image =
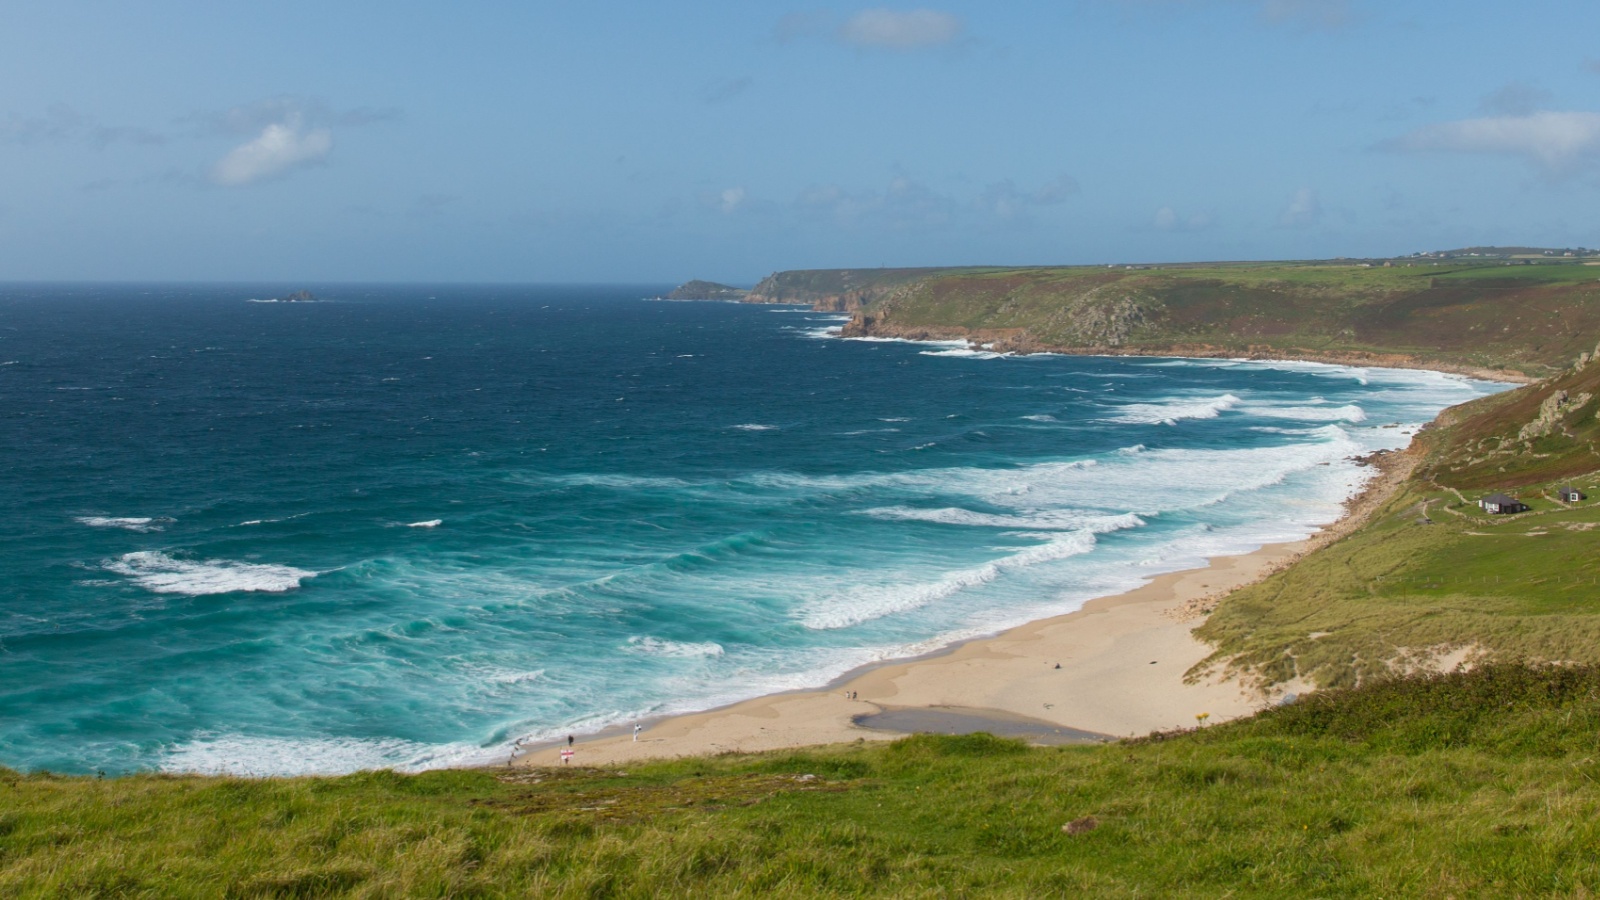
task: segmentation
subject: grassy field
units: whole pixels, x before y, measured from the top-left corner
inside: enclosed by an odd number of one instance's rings
[[[466,771],[274,780],[140,776],[103,780],[3,773],[0,792],[0,894],[9,897],[248,897],[1061,896],[1587,896],[1600,882],[1600,670],[1493,667],[1473,673],[1320,694],[1247,720],[1146,741],[1090,747],[1032,748],[986,736],[909,738],[890,745],[846,745],[807,752],[697,759],[618,770]]]
[[[1197,633],[1219,648],[1207,665],[1230,663],[1275,683],[1300,676],[1325,686],[1349,685],[1419,664],[1427,653],[1469,647],[1494,658],[1600,662],[1600,545],[1600,508],[1591,500],[1569,509],[1532,491],[1519,492],[1534,511],[1509,517],[1489,516],[1476,507],[1476,495],[1428,488],[1419,482],[1396,496],[1365,529],[1311,555],[1288,570],[1230,595]],[[1600,495],[1595,478],[1579,480],[1591,497]]]

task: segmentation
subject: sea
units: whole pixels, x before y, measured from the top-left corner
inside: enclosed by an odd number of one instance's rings
[[[1167,572],[1315,533],[1373,473],[1354,458],[1403,445],[1442,409],[1505,387],[1452,374],[1303,363],[999,354],[951,344],[838,338],[842,317],[798,307],[650,301],[668,286],[309,285],[319,302],[272,302],[300,285],[7,285],[0,292],[0,767],[72,773],[154,771],[273,775],[504,762],[513,746],[825,684],[850,670],[1073,610]]]

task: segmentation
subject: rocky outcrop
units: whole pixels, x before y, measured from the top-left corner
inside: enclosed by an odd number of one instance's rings
[[[308,290],[301,289],[293,292],[280,299],[280,302],[317,302],[317,298]]]
[[[1522,427],[1519,432],[1518,441],[1529,442],[1554,432],[1561,428],[1565,414],[1584,407],[1593,396],[1586,391],[1571,396],[1567,390],[1556,390],[1542,401],[1536,418]]]
[[[744,300],[750,292],[744,289],[718,283],[701,280],[691,280],[679,286],[667,294],[664,299],[673,300],[716,300],[737,301]]]

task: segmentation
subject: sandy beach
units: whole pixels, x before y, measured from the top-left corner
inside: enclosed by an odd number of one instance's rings
[[[646,721],[637,737],[629,727],[583,737],[576,741],[571,765],[610,765],[641,759],[769,750],[865,740],[892,740],[909,731],[936,730],[941,718],[968,725],[989,719],[994,731],[1054,743],[1057,737],[1104,740],[1195,726],[1200,715],[1210,724],[1244,716],[1315,686],[1293,681],[1266,690],[1216,675],[1189,683],[1183,676],[1213,651],[1192,633],[1226,593],[1259,580],[1355,530],[1396,491],[1414,469],[1419,457],[1413,448],[1374,454],[1358,461],[1375,469],[1372,479],[1345,503],[1345,515],[1305,540],[1268,545],[1246,554],[1211,558],[1205,567],[1159,575],[1133,591],[1092,600],[1073,613],[1029,623],[990,637],[967,641],[928,655],[867,666],[820,690],[779,693],[699,713]],[[511,763],[520,766],[560,765],[565,742],[526,747]],[[880,720],[921,725],[896,729],[863,727],[857,720],[885,714]]]
[[[998,724],[1031,723],[1039,731],[1053,726],[1115,738],[1195,725],[1200,713],[1215,722],[1250,714],[1299,686],[1281,686],[1268,696],[1218,678],[1187,684],[1183,675],[1211,651],[1191,633],[1204,616],[1185,613],[1210,598],[1256,580],[1305,552],[1315,539],[1267,546],[1248,554],[1212,559],[1207,567],[1162,575],[1133,591],[1091,601],[1077,612],[1020,626],[992,637],[972,640],[931,655],[867,667],[822,690],[771,695],[704,712],[647,722],[635,741],[629,729],[581,738],[575,744],[572,765],[608,765],[649,758],[768,750],[862,740],[889,740],[902,734],[856,725],[854,719],[884,711],[924,710],[965,714],[966,719],[993,717]],[[518,766],[559,765],[561,744],[533,747],[515,761]]]

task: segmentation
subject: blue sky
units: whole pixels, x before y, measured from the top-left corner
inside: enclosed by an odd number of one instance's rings
[[[0,280],[184,280],[675,281],[695,277],[748,283],[775,269],[891,265],[1083,263],[1383,255],[1476,244],[1600,245],[1593,212],[1600,189],[1600,45],[1593,4],[1308,0],[1129,0],[828,6],[780,3],[141,3],[9,0],[0,35]]]

